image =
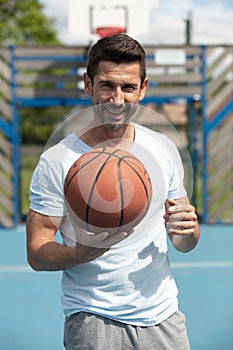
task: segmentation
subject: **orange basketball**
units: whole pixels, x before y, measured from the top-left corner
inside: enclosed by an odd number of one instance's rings
[[[110,233],[127,232],[136,226],[143,218],[146,214],[151,203],[152,191],[150,176],[142,163],[135,156],[128,152],[112,147],[106,147],[92,150],[84,154],[75,161],[69,170],[65,180],[64,191],[67,206],[71,216],[78,225],[90,232],[98,233],[106,231]]]

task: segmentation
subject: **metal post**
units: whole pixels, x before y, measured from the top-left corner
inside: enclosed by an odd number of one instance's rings
[[[12,145],[12,161],[11,159],[12,167],[12,174],[13,196],[12,200],[13,208],[13,222],[16,227],[19,222],[21,208],[20,210],[20,181],[21,159],[21,120],[19,112],[17,105],[15,91],[16,84],[15,83],[15,49],[14,45],[9,47],[10,53],[10,57],[11,79],[10,87],[11,99],[11,113],[12,117],[11,126],[11,133],[10,137]]]
[[[192,15],[190,11],[188,14],[188,18],[185,21],[186,25],[185,30],[185,41],[186,45],[190,45],[191,43],[191,38],[192,22],[192,17],[191,19]]]
[[[200,47],[202,48],[201,60],[202,64],[201,65],[201,73],[202,77],[201,90],[202,88],[201,97],[201,106],[202,128],[202,163],[201,161],[202,167],[202,209],[203,223],[206,223],[208,218],[208,190],[207,186],[208,182],[207,183],[208,177],[208,171],[207,167],[208,163],[208,155],[207,151],[208,139],[208,123],[206,115],[207,102],[206,89],[207,82],[206,77],[206,46],[204,45]]]
[[[198,133],[197,126],[197,109],[195,105],[195,101],[190,101],[192,102],[188,104],[188,127],[187,125],[188,130],[187,130],[189,142],[189,150],[191,157],[193,169],[193,192],[192,201],[193,205],[197,208],[198,204],[197,203],[197,180],[198,164],[198,160],[197,139],[197,131]]]

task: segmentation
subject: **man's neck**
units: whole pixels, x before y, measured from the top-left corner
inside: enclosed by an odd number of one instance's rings
[[[134,141],[135,132],[133,124],[128,124],[118,129],[112,129],[108,128],[103,125],[93,126],[91,122],[85,129],[79,137],[85,143],[89,146],[93,148],[94,147],[114,147],[118,146],[126,141],[130,143]]]

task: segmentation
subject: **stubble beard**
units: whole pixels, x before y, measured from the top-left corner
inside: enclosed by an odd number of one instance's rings
[[[106,120],[102,112],[101,108],[99,104],[97,104],[95,110],[97,115],[103,126],[109,130],[119,130],[123,128],[128,124],[135,113],[137,104],[133,104],[133,106],[129,108],[125,111],[122,113],[126,114],[126,115],[121,122],[111,122],[113,123],[106,121]]]

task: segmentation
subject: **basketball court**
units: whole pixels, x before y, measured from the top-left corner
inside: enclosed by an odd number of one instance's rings
[[[180,253],[176,251],[169,245],[169,254],[173,272],[180,290],[179,298],[180,302],[180,308],[186,315],[188,329],[192,350],[233,350],[233,254],[232,250],[233,244],[233,226],[223,225],[201,225],[201,238],[197,247],[189,253]],[[21,225],[14,229],[0,229],[0,238],[1,253],[0,260],[0,295],[2,316],[0,322],[0,338],[1,348],[5,350],[63,350],[63,316],[60,303],[60,290],[61,272],[35,272],[28,265],[26,260],[25,239],[25,226]]]
[[[18,47],[0,48],[0,62],[4,68],[4,76],[12,92],[12,100],[6,103],[8,96],[1,100],[0,131],[0,146],[1,164],[4,174],[0,174],[1,210],[0,215],[0,299],[2,316],[0,322],[0,343],[3,350],[63,350],[63,327],[64,317],[60,305],[61,287],[61,272],[34,272],[26,262],[25,224],[12,229],[6,229],[1,227],[10,227],[18,223],[19,199],[18,179],[20,140],[18,133],[20,123],[19,108],[61,106],[82,106],[91,103],[83,97],[82,70],[86,62],[86,53],[91,40],[116,32],[127,32],[136,37],[144,32],[148,32],[149,17],[150,13],[146,11],[145,2],[140,2],[136,8],[134,0],[128,0],[129,8],[124,7],[124,1],[109,0],[110,12],[103,6],[87,7],[85,2],[70,1],[68,35],[82,38],[85,44],[79,47],[23,48]],[[173,273],[179,288],[180,309],[186,314],[188,331],[192,350],[233,350],[233,246],[232,145],[233,117],[232,80],[228,78],[232,68],[232,59],[224,71],[220,69],[228,57],[232,58],[232,47],[221,47],[217,57],[212,57],[213,46],[181,46],[177,51],[172,47],[154,46],[148,45],[146,49],[148,66],[151,76],[145,103],[155,103],[159,105],[185,100],[185,108],[189,109],[192,132],[191,139],[193,168],[197,170],[199,149],[196,143],[199,139],[197,113],[195,104],[198,100],[201,104],[202,132],[202,150],[201,155],[203,220],[206,224],[201,225],[201,238],[197,247],[189,253],[178,253],[169,243],[169,254]],[[47,75],[46,82],[40,72],[49,68],[55,69]],[[44,88],[49,88],[49,94],[41,88],[41,77]],[[221,225],[208,224],[222,221]],[[181,74],[177,74],[177,64],[179,67]],[[9,194],[14,194],[12,201]],[[158,1],[153,0],[154,7]],[[220,76],[216,75],[217,71],[221,72]],[[31,70],[27,76],[29,65]],[[207,65],[209,57],[211,64]],[[14,84],[18,80],[20,84]]]

